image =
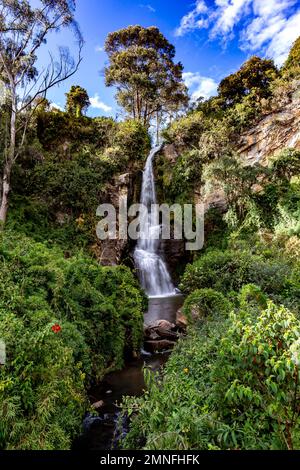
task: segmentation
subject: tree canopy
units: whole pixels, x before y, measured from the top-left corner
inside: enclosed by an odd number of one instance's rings
[[[159,115],[178,111],[188,100],[187,91],[182,79],[183,64],[174,62],[175,49],[155,26],[146,28],[136,25],[109,34],[105,43],[105,49],[109,58],[109,65],[105,70],[106,86],[117,86],[116,98],[118,102],[132,118],[142,121],[144,125],[149,126],[150,121]]]
[[[300,35],[294,43],[291,49],[288,57],[284,65],[284,69],[287,69],[296,68],[300,67]]]
[[[87,110],[90,105],[89,97],[87,91],[83,88],[79,86],[72,86],[70,90],[66,95],[67,99],[66,104],[66,108],[67,112],[78,117],[82,116],[83,113]]]
[[[222,80],[218,88],[219,95],[224,101],[225,106],[230,106],[241,101],[244,96],[248,95],[251,91],[255,91],[256,95],[263,97],[269,96],[269,85],[276,76],[278,72],[273,60],[267,59],[262,59],[256,56],[253,56],[243,64],[241,68],[237,72],[230,75]]]

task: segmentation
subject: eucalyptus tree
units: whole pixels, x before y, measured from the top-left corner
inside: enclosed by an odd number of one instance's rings
[[[79,118],[87,110],[90,105],[89,97],[87,91],[83,88],[79,86],[72,86],[70,90],[66,95],[67,100],[66,101],[66,109],[68,113],[73,115]]]
[[[151,27],[145,28],[136,24],[109,34],[105,43],[105,50],[109,58],[109,64],[105,70],[106,86],[115,86],[117,89],[116,100],[132,118],[141,121],[147,128],[153,119],[161,120],[164,115],[175,113],[188,103],[187,91],[182,78],[183,67],[181,63],[174,62],[175,49],[162,34],[157,27]]]
[[[0,77],[6,92],[6,100],[9,116],[7,128],[7,143],[3,159],[0,213],[0,224],[2,228],[6,220],[11,186],[11,176],[14,165],[20,154],[20,150],[24,144],[27,130],[33,113],[37,97],[45,98],[49,89],[70,77],[76,72],[82,59],[82,51],[83,41],[77,24],[74,19],[75,5],[75,0],[38,0],[35,7],[29,0],[0,0]],[[47,65],[39,70],[37,64],[39,51],[46,43],[50,33],[59,31],[63,28],[72,28],[78,48],[78,56],[76,60],[71,57],[68,48],[61,46],[55,59],[50,51]]]

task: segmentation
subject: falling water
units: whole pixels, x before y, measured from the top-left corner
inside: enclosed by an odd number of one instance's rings
[[[153,160],[156,154],[161,149],[161,145],[152,149],[148,157],[144,171],[143,176],[141,199],[141,204],[147,208],[147,213],[140,215],[140,236],[134,254],[134,258],[141,284],[143,288],[149,297],[158,296],[164,296],[176,294],[175,288],[173,284],[167,267],[160,252],[160,242],[159,235],[161,232],[161,227],[159,223],[159,215],[156,206],[154,206],[155,210],[151,210],[156,202],[156,195],[153,168]]]

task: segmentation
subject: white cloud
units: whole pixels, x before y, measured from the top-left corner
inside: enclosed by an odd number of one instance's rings
[[[91,107],[97,109],[104,111],[106,113],[112,111],[112,107],[111,107],[107,105],[101,101],[99,96],[96,92],[95,96],[90,98]]]
[[[50,103],[50,108],[51,110],[56,109],[60,111],[64,111],[64,109],[60,104],[54,103]]]
[[[150,12],[155,13],[156,11],[156,10],[152,5],[148,4],[140,4],[139,7],[141,8],[145,8],[149,10]]]
[[[191,97],[192,101],[197,100],[200,96],[206,99],[217,94],[217,90],[218,84],[215,80],[209,77],[205,77],[201,75],[197,72],[184,72],[183,77],[184,81],[189,90]]]
[[[283,28],[281,30],[274,38],[274,36],[269,44],[266,52],[267,56],[273,57],[278,65],[282,65],[286,59],[287,56],[293,42],[298,38],[299,34],[300,15],[300,11],[299,11],[286,21]]]
[[[104,47],[102,46],[97,45],[95,48],[95,52],[103,52],[104,51]]]
[[[208,8],[204,0],[197,0],[196,3],[195,8],[181,19],[180,26],[176,29],[175,34],[177,36],[182,36],[191,31],[208,27],[209,23],[207,19],[205,19],[200,15],[202,15],[208,12]]]
[[[175,35],[180,36],[196,30],[210,27],[209,35],[211,40],[220,37],[223,43],[233,38],[235,27],[239,25],[240,48],[247,52],[258,52],[274,59],[277,64],[281,65],[287,57],[290,47],[300,33],[299,25],[300,9],[299,0],[215,0],[213,5],[209,9],[203,0],[198,0],[194,9],[189,12],[181,19],[180,26],[175,30]]]
[[[227,33],[231,33],[235,25],[241,18],[246,11],[250,4],[252,0],[216,0],[215,2],[218,8],[213,15],[216,19],[216,22],[211,32],[211,36],[214,37],[218,35],[226,35]]]

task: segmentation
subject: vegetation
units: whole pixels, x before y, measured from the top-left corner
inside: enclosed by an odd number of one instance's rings
[[[78,118],[87,110],[90,104],[89,98],[88,94],[86,90],[79,86],[72,86],[70,90],[66,95],[67,98],[66,103],[66,108],[67,112],[74,115]]]
[[[146,28],[136,25],[108,34],[105,45],[105,50],[109,58],[109,66],[105,69],[106,86],[116,86],[118,91],[116,97],[118,102],[132,118],[141,121],[144,126],[148,127],[152,119],[161,120],[164,114],[178,111],[182,106],[187,104],[187,98],[186,89],[182,80],[183,66],[179,63],[174,63],[175,49],[155,26]]]
[[[121,448],[154,450],[169,449],[234,450],[256,449],[271,450],[277,449],[291,450],[300,448],[299,367],[300,321],[300,264],[299,198],[300,154],[299,149],[282,149],[265,162],[246,166],[238,152],[240,136],[267,113],[278,110],[289,102],[298,85],[299,73],[298,49],[300,44],[297,40],[284,67],[278,71],[272,62],[254,57],[245,63],[238,72],[224,79],[219,86],[218,96],[195,104],[186,115],[173,122],[163,133],[176,152],[175,162],[159,158],[156,169],[160,195],[168,200],[190,202],[212,190],[222,193],[227,206],[221,212],[213,208],[206,213],[206,239],[204,251],[195,255],[192,263],[188,264],[182,277],[180,287],[186,296],[182,312],[188,319],[187,337],[179,341],[162,374],[155,375],[148,369],[144,370],[147,390],[143,397],[123,399],[123,414],[130,416],[130,431],[121,443]]]
[[[13,168],[23,149],[28,128],[32,118],[35,100],[40,97],[45,98],[47,91],[70,77],[76,72],[81,61],[82,39],[80,32],[74,18],[75,5],[74,1],[64,0],[55,1],[45,0],[38,2],[38,7],[33,7],[28,0],[19,1],[15,0],[2,0],[1,5],[0,28],[0,77],[5,87],[6,104],[8,111],[5,141],[5,157],[2,169],[2,180],[0,214],[0,229],[6,222],[11,186],[11,180]],[[74,62],[66,48],[60,48],[57,62],[50,54],[50,63],[46,68],[39,72],[37,68],[38,52],[45,43],[50,33],[71,26],[77,39],[79,51],[78,60]]]
[[[138,351],[142,342],[143,310],[143,299],[136,281],[127,267],[104,268],[81,253],[68,259],[59,248],[49,248],[26,237],[7,231],[1,235],[0,262],[0,336],[5,341],[7,350],[7,362],[0,370],[0,449],[67,449],[80,430],[83,413],[89,408],[85,390],[92,381],[101,379],[106,371],[122,367],[126,351]]]
[[[0,368],[0,449],[69,449],[74,438],[79,434],[84,413],[90,410],[86,390],[110,371],[121,368],[127,355],[137,355],[142,345],[145,298],[133,273],[123,265],[105,267],[101,265],[101,248],[95,234],[97,206],[103,202],[114,201],[120,194],[116,181],[130,174],[133,189],[131,199],[137,201],[141,172],[151,145],[148,129],[156,118],[158,128],[164,121],[169,123],[162,134],[174,151],[174,158],[157,157],[156,173],[159,198],[164,202],[191,203],[214,188],[224,199],[224,208],[212,207],[206,214],[206,240],[203,252],[194,254],[181,277],[180,288],[186,296],[182,311],[188,322],[187,336],[179,341],[163,373],[157,376],[145,368],[147,391],[142,397],[125,398],[122,413],[130,417],[130,429],[119,445],[126,449],[300,449],[300,261],[300,149],[283,148],[265,161],[246,166],[240,155],[241,136],[262,118],[291,102],[299,85],[299,38],[295,43],[284,66],[279,71],[271,60],[251,57],[238,71],[223,79],[215,97],[188,105],[187,91],[182,78],[183,66],[174,61],[175,49],[156,27],[132,26],[109,34],[105,44],[109,62],[105,72],[106,84],[117,88],[117,100],[128,116],[122,123],[110,118],[85,116],[89,103],[88,91],[75,84],[66,95],[66,112],[52,108],[46,97],[47,90],[72,75],[81,61],[82,39],[74,18],[75,2],[68,0],[53,1],[43,0],[34,9],[28,1],[3,0],[0,21],[0,161],[1,165],[0,252],[0,339],[5,341],[7,360]],[[58,65],[51,59],[48,69],[40,74],[37,69],[39,49],[45,44],[48,34],[70,26],[78,39],[79,55],[75,63],[65,49],[60,49]]]
[[[146,376],[148,391],[144,397],[133,400],[126,399],[125,406],[130,415],[138,413],[133,419],[131,429],[123,444],[127,448],[139,448],[155,450],[172,449],[224,450],[229,449],[299,449],[300,428],[298,399],[299,401],[299,319],[289,310],[269,302],[266,308],[262,308],[252,301],[245,302],[243,295],[236,310],[225,319],[218,315],[217,307],[213,317],[189,331],[189,337],[185,342],[181,342],[167,364],[163,379],[153,378],[147,370]]]

